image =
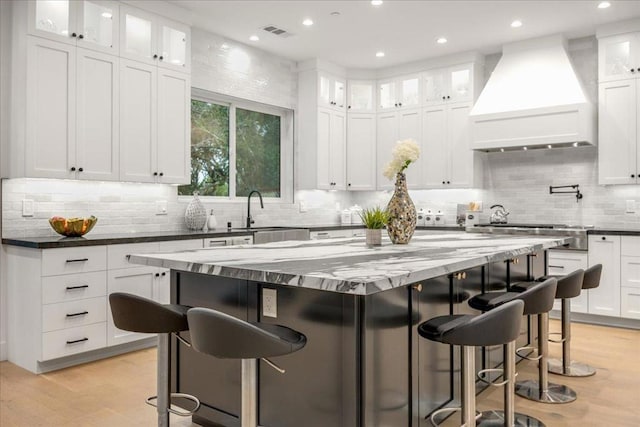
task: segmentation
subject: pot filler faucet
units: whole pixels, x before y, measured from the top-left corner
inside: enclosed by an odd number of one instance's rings
[[[490,209],[497,209],[491,214],[490,219],[491,224],[507,224],[507,217],[509,213],[502,205],[497,204],[490,207]]]
[[[258,195],[259,197],[261,208],[264,209],[263,200],[261,194],[258,190],[253,190],[249,193],[247,201],[247,213],[246,224],[246,228],[251,228],[251,224],[252,224],[256,221],[252,220],[252,219],[250,211],[250,207],[251,197],[254,193]]]

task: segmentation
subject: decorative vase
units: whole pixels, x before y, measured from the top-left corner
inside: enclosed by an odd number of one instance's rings
[[[407,244],[410,240],[416,228],[417,216],[415,206],[408,193],[405,173],[398,173],[396,176],[395,190],[389,202],[387,208],[390,218],[387,227],[388,234],[393,244]]]
[[[205,208],[201,201],[199,200],[197,192],[194,192],[194,196],[192,201],[188,205],[185,212],[185,222],[188,229],[193,230],[202,230],[207,220],[207,213]]]
[[[382,229],[366,229],[366,245],[369,246],[381,246],[382,233]]]

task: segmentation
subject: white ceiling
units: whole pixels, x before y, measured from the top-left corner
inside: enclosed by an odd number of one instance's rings
[[[274,1],[264,0],[260,1],[238,0],[233,1],[173,0],[173,4],[189,10],[195,26],[237,41],[255,46],[283,57],[298,61],[318,57],[349,68],[382,68],[423,59],[476,50],[486,53],[499,52],[501,44],[549,34],[563,33],[570,39],[594,34],[596,28],[602,24],[640,17],[640,0],[611,0],[611,8],[601,10],[597,8],[599,1],[558,0],[532,1],[528,0],[498,1],[471,0],[423,1],[386,0],[380,7],[373,7],[369,1],[308,1],[302,0]],[[265,25],[274,25],[295,34],[288,38],[281,38],[261,30]],[[514,29],[509,25],[515,18],[524,22],[522,27]],[[302,25],[303,18],[312,18],[314,26],[306,27]],[[447,37],[448,43],[441,45],[434,42],[439,37]],[[261,37],[259,42],[248,41],[252,33]],[[375,58],[376,51],[385,51],[385,58]],[[339,12],[340,16],[331,16],[331,12]]]

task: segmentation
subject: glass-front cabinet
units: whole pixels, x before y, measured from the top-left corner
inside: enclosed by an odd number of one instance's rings
[[[190,72],[190,58],[187,54],[190,50],[190,30],[188,26],[165,19],[157,15],[135,8],[123,5],[121,9],[120,17],[121,56],[130,59],[184,72]]]
[[[30,34],[81,47],[113,54],[117,54],[119,50],[118,32],[119,7],[118,2],[98,0],[72,1],[66,0],[37,0],[29,2],[28,14],[28,29]]]
[[[411,75],[392,79],[379,81],[378,86],[378,110],[381,111],[402,108],[412,108],[420,105],[420,75]]]
[[[371,113],[375,112],[375,104],[374,100],[375,96],[375,82],[371,81],[365,81],[352,80],[348,81],[347,108],[349,112],[367,112]]]
[[[636,77],[640,77],[640,33],[637,32],[600,38],[598,58],[599,64],[599,83]]]
[[[346,81],[342,79],[324,72],[319,72],[318,85],[319,83],[318,94],[319,94],[318,99],[319,106],[335,109],[344,110],[346,102]]]
[[[431,70],[423,73],[422,81],[424,90],[424,105],[435,105],[443,103],[473,101],[473,64],[464,64],[458,66]]]

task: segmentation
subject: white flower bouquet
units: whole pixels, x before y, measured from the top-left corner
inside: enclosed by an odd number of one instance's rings
[[[412,139],[407,139],[405,140],[397,141],[395,146],[392,152],[393,158],[386,166],[383,175],[392,181],[397,174],[403,172],[410,164],[418,159],[420,154],[420,149],[416,141]]]

